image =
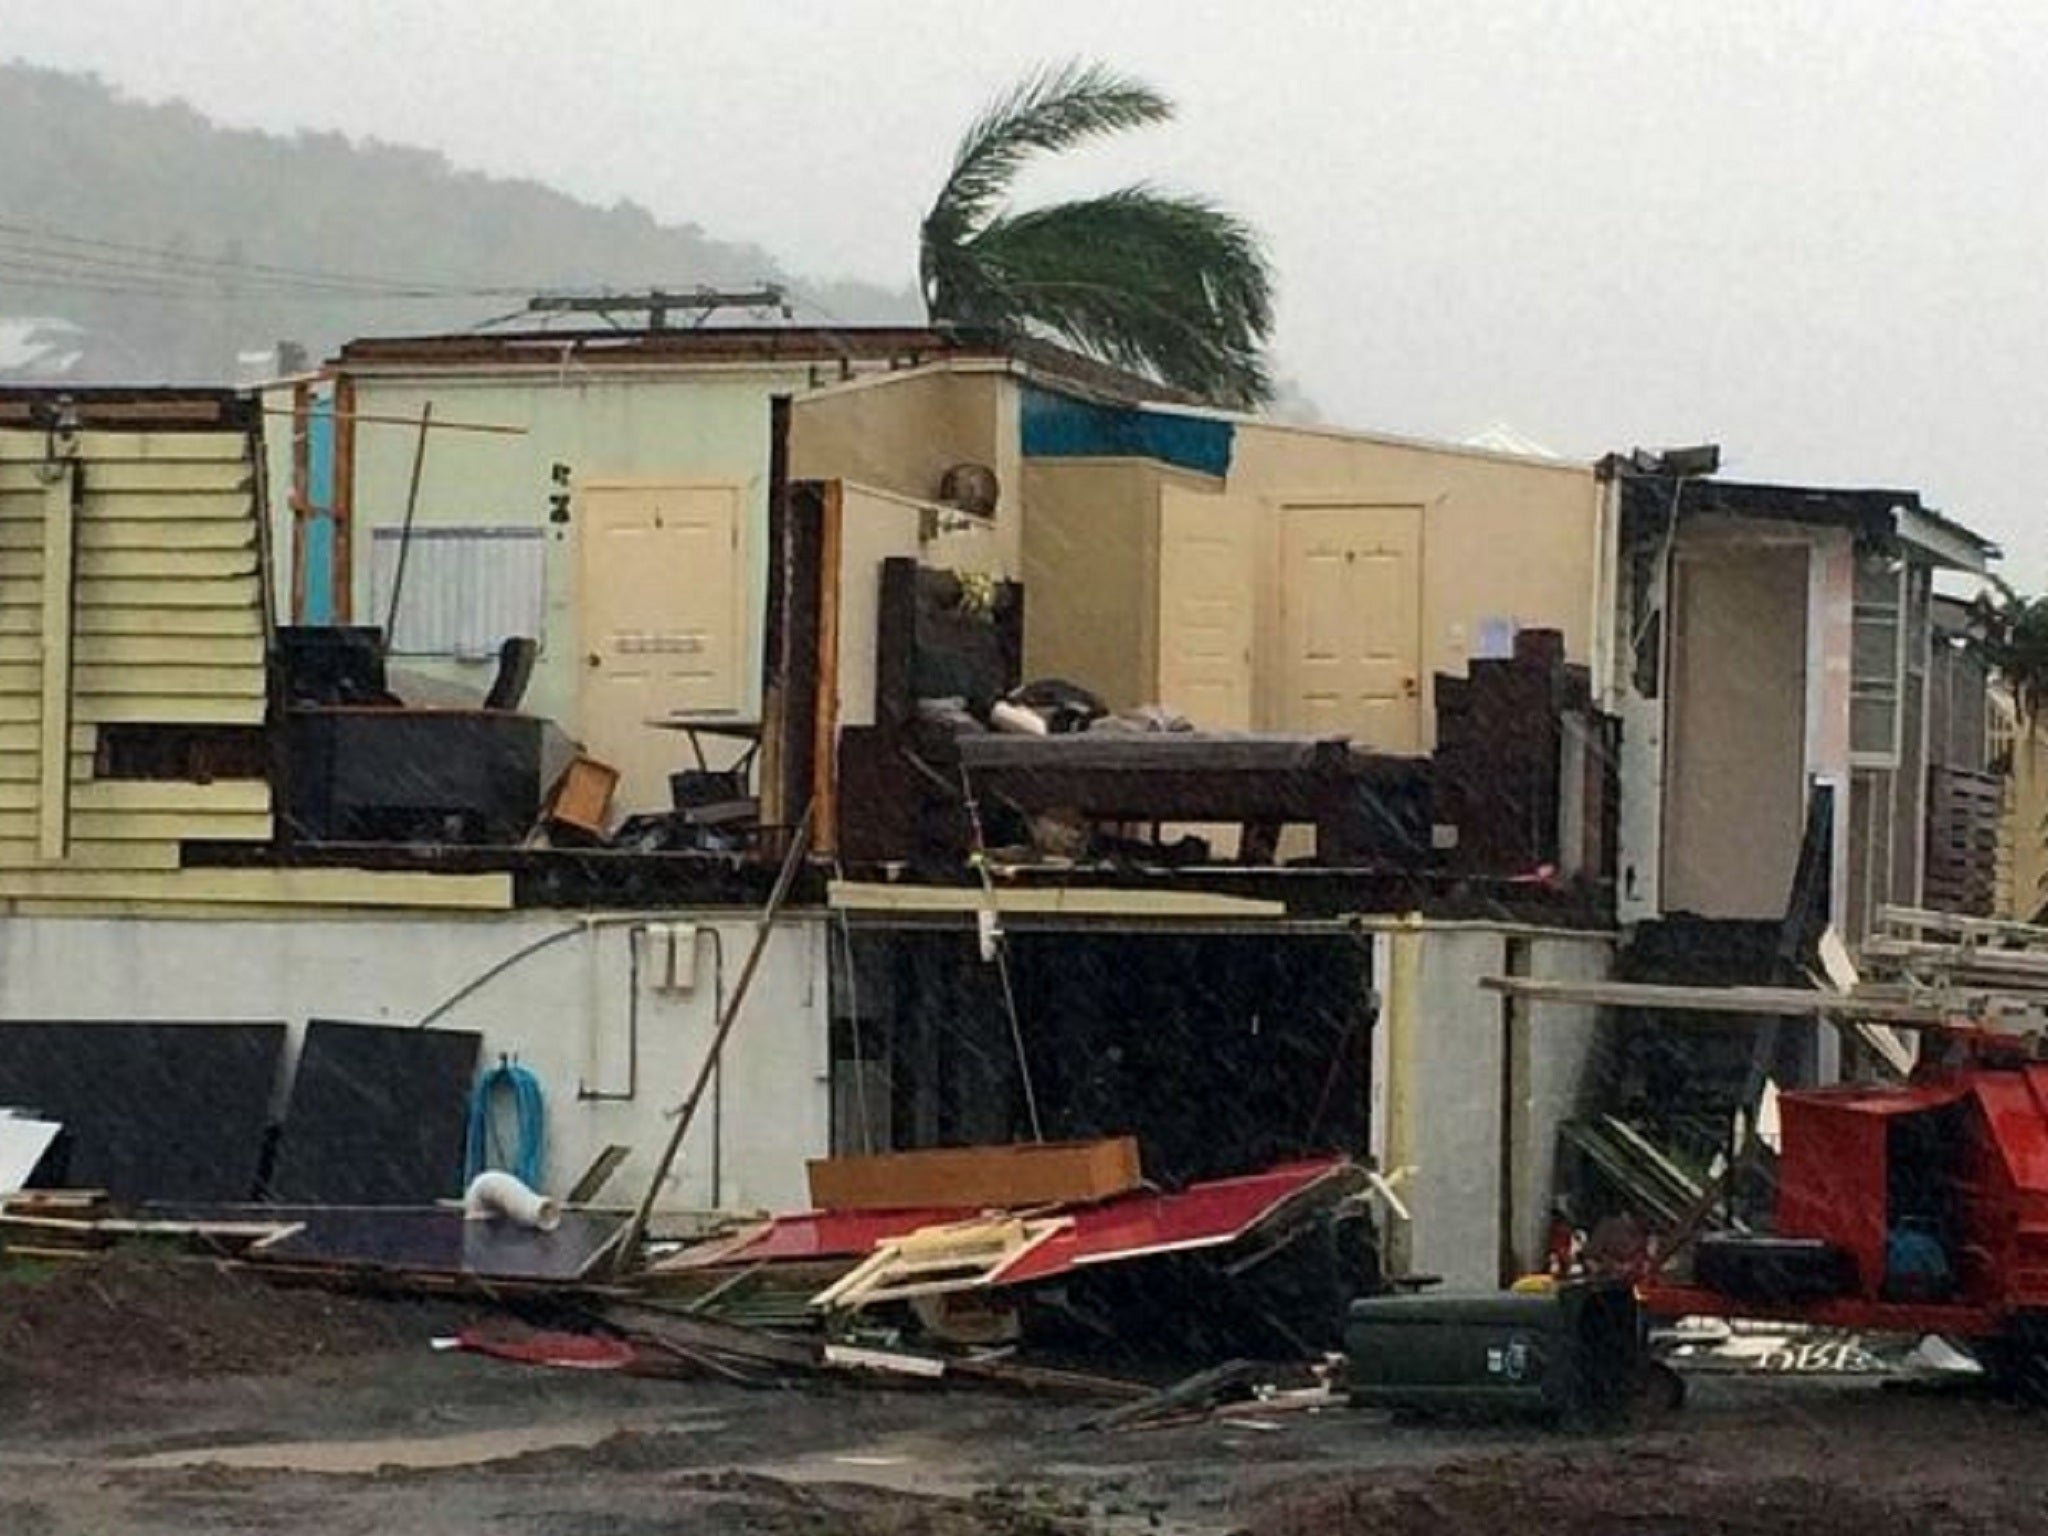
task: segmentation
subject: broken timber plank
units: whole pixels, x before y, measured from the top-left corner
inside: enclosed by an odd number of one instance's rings
[[[1234,1359],[1184,1378],[1139,1400],[1130,1402],[1087,1421],[1082,1427],[1105,1431],[1132,1427],[1146,1420],[1170,1413],[1206,1407],[1221,1393],[1241,1385],[1261,1369],[1254,1361]]]
[[[807,1165],[812,1203],[823,1210],[871,1210],[943,1207],[999,1209],[1100,1201],[1138,1188],[1142,1182],[1136,1138],[1123,1136],[1095,1140],[945,1148],[810,1160]]]
[[[570,1189],[564,1199],[564,1204],[571,1207],[586,1205],[592,1201],[630,1154],[630,1147],[618,1144],[608,1144],[598,1155]]]

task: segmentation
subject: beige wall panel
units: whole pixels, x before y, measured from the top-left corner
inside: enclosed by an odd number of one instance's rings
[[[1231,493],[1257,495],[1279,504],[1340,503],[1420,506],[1423,510],[1419,634],[1420,744],[1425,750],[1434,743],[1434,675],[1462,675],[1486,624],[1494,621],[1561,630],[1571,660],[1589,661],[1595,588],[1598,485],[1589,465],[1514,458],[1472,450],[1269,425],[1244,425],[1237,429],[1228,487]],[[1283,590],[1276,536],[1260,642],[1260,720],[1275,727],[1285,725],[1287,677],[1278,611]]]
[[[261,780],[217,780],[206,784],[185,781],[97,780],[73,784],[72,803],[79,811],[130,812],[176,812],[250,814],[268,815],[271,810],[270,786]]]
[[[797,479],[841,479],[923,501],[936,501],[945,470],[962,463],[984,464],[996,473],[999,488],[995,548],[996,562],[1007,575],[1018,570],[1017,511],[1021,495],[1014,419],[1016,382],[1002,375],[935,368],[880,381],[796,396],[791,413],[790,472]]]
[[[847,485],[842,488],[842,506],[838,606],[838,723],[843,726],[869,726],[876,722],[876,681],[882,562],[887,559],[919,556],[921,509],[917,503],[860,486]]]
[[[507,874],[455,875],[324,869],[195,869],[166,873],[49,869],[0,872],[0,898],[19,900],[67,900],[99,906],[111,902],[244,905],[443,908],[501,910],[511,907],[511,879]]]
[[[242,493],[246,516],[247,494],[254,485],[253,472],[247,461],[219,462],[93,462],[87,495],[88,515],[93,494],[161,498],[192,494]],[[36,483],[37,465],[18,462],[0,462],[0,491],[14,491],[32,488]]]
[[[172,872],[181,868],[181,849],[176,841],[166,840],[154,842],[139,840],[89,842],[73,838],[61,865],[68,870]],[[39,845],[35,839],[0,839],[0,868],[50,868],[41,858]]]
[[[1160,490],[1159,700],[1185,713],[1200,730],[1249,730],[1253,723],[1261,508],[1244,500],[1167,484]]]
[[[164,695],[137,697],[97,695],[78,698],[74,718],[89,725],[115,723],[257,725],[264,723],[266,707],[263,697],[179,697]],[[25,717],[10,713],[7,706],[24,701],[0,695],[0,720],[17,720]]]
[[[1733,546],[1680,552],[1674,558],[1662,887],[1662,909],[1717,918],[1767,918],[1781,914],[1789,893],[1803,822],[1806,735],[1808,558],[1804,545]]]
[[[1025,677],[1060,677],[1095,691],[1114,710],[1152,701],[1157,681],[1158,518],[1161,477],[1157,466],[1140,460],[1029,460],[1024,469]]]

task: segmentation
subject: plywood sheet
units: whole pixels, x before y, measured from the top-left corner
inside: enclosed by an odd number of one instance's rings
[[[1661,900],[1665,911],[1728,919],[1776,918],[1785,909],[1800,845],[1806,798],[1805,772],[1808,551],[1802,546],[1756,545],[1680,552],[1675,562]]]
[[[462,1277],[488,1281],[569,1284],[586,1278],[619,1241],[626,1224],[623,1217],[568,1211],[554,1232],[535,1232],[501,1220],[466,1220],[461,1210],[396,1208],[380,1210],[293,1210],[299,1229],[252,1252],[255,1262],[384,1271],[396,1274]]]
[[[281,1200],[336,1204],[417,1204],[461,1194],[468,1104],[483,1039],[478,1033],[314,1020],[308,1026],[279,1139],[272,1193]]]

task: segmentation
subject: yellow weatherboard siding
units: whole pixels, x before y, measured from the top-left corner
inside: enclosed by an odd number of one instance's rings
[[[260,780],[104,780],[96,777],[99,725],[262,726],[267,714],[267,675],[256,481],[249,437],[240,431],[84,432],[53,445],[42,431],[0,430],[0,905],[101,912],[143,907],[233,914],[260,908],[385,906],[500,909],[511,906],[510,877],[324,869],[184,867],[183,845],[191,840],[269,843],[275,833],[270,785]]]

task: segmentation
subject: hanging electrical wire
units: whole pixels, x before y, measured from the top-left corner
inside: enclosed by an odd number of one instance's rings
[[[342,291],[458,294],[465,291],[461,285],[392,278],[267,262],[234,255],[208,255],[175,247],[143,244],[0,220],[0,242],[19,250],[68,263],[160,275],[169,272],[206,277],[226,275]]]
[[[225,302],[259,298],[272,301],[325,302],[441,301],[466,298],[526,297],[531,291],[528,285],[470,284],[368,275],[149,245],[0,220],[0,275],[0,284],[75,292],[122,294],[178,301]]]

